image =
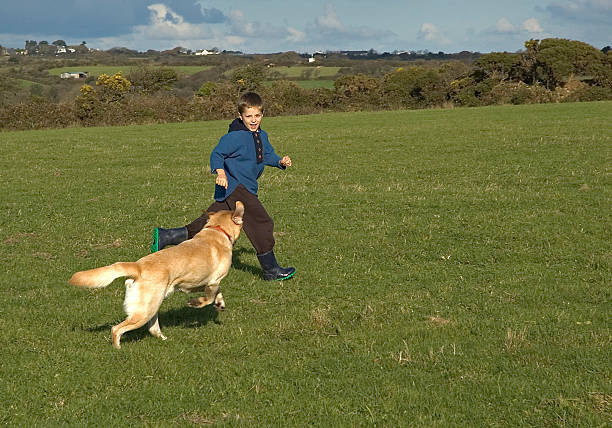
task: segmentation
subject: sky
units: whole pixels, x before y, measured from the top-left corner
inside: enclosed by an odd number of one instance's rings
[[[463,51],[482,52],[515,52],[524,48],[524,42],[530,39],[561,38],[583,41],[599,49],[612,44],[612,0],[420,0],[224,0],[0,0],[0,45],[11,48],[25,48],[25,40],[48,41],[64,40],[70,45],[85,42],[88,47],[105,50],[115,47],[123,47],[139,51],[172,49],[178,46],[193,50],[206,49],[232,50],[247,53],[268,53],[292,51],[307,53],[343,50],[374,50],[383,52],[427,50],[433,52],[455,53]]]

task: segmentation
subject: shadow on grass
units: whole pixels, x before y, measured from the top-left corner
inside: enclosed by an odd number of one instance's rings
[[[255,266],[243,263],[240,258],[243,254],[247,253],[256,253],[251,249],[244,248],[240,248],[233,251],[232,262],[232,268],[246,272],[251,274],[254,276],[262,276],[262,271],[260,267]]]
[[[161,327],[166,326],[181,326],[194,328],[204,326],[210,322],[220,324],[218,317],[218,311],[211,305],[201,308],[192,308],[187,306],[166,311],[160,310],[159,315],[159,322]],[[108,330],[123,320],[119,320],[115,323],[107,323],[92,327],[87,327],[83,330],[90,332],[98,332]],[[143,332],[148,332],[144,326],[137,330],[144,329]]]
[[[195,328],[204,326],[211,322],[218,324],[222,324],[218,317],[218,311],[211,305],[200,309],[192,308],[187,306],[166,311],[161,310],[159,313],[159,322],[163,333],[164,327],[179,326],[187,328]],[[139,341],[151,335],[145,325],[144,326],[135,330],[127,332],[121,337],[121,343],[125,343],[135,341]],[[123,320],[120,320],[115,323],[107,323],[92,327],[84,328],[85,331],[92,332],[109,331],[116,324]]]

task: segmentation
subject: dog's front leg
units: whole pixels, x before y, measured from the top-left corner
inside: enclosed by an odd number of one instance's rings
[[[201,308],[211,304],[214,302],[216,303],[216,297],[219,289],[219,285],[208,285],[205,289],[205,296],[192,299],[188,302],[188,306],[196,308]],[[223,301],[222,295],[220,300]],[[224,307],[224,301],[223,304]]]

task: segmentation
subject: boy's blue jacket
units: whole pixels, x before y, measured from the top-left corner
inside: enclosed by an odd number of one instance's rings
[[[235,119],[230,125],[228,133],[221,137],[219,142],[212,152],[210,158],[211,173],[215,173],[217,169],[224,169],[228,182],[227,189],[216,184],[214,197],[215,201],[223,201],[241,184],[250,192],[257,195],[258,187],[257,179],[262,175],[265,165],[274,166],[284,170],[285,168],[279,164],[280,158],[275,152],[269,141],[267,133],[260,129],[260,136],[263,148],[263,163],[257,163],[253,133],[244,125],[240,119]]]

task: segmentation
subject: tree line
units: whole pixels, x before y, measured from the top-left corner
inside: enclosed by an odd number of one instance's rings
[[[345,67],[331,88],[306,89],[291,80],[281,79],[265,61],[254,59],[235,68],[221,67],[222,73],[204,72],[192,80],[193,90],[181,90],[177,73],[171,67],[143,65],[133,68],[128,74],[102,75],[82,86],[72,99],[57,102],[36,95],[16,103],[0,103],[0,128],[5,129],[24,129],[75,126],[91,126],[175,122],[232,118],[235,114],[235,101],[243,91],[258,90],[266,101],[266,114],[270,116],[342,111],[437,108],[441,107],[607,100],[612,99],[612,52],[608,49],[599,50],[584,42],[553,38],[525,41],[525,50],[516,53],[496,52],[481,55],[474,61],[455,61],[407,62],[391,65],[379,61],[368,67]],[[4,81],[0,74],[0,91]]]

